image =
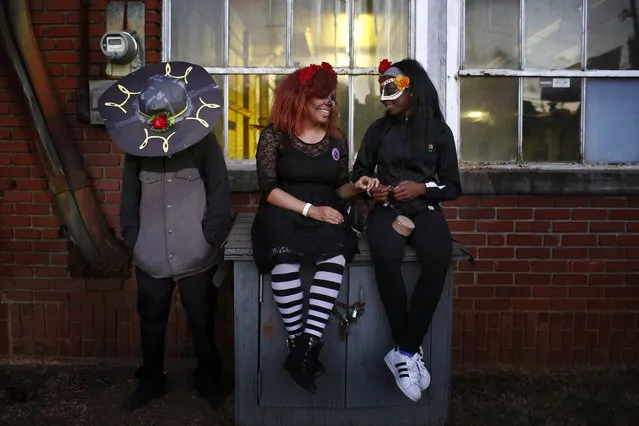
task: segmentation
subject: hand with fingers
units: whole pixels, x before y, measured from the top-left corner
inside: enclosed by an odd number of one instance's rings
[[[362,177],[358,179],[358,181],[353,184],[356,189],[363,191],[369,191],[374,188],[378,186],[380,183],[378,179],[377,178],[373,178],[366,176],[362,176]]]
[[[382,185],[380,184],[370,190],[370,194],[374,200],[378,203],[382,204],[388,202],[388,198],[390,193],[392,192],[393,188],[392,186]]]
[[[318,221],[323,222],[334,224],[340,224],[344,222],[344,218],[342,214],[338,211],[330,207],[326,206],[311,206],[308,212],[307,216]]]
[[[400,202],[407,202],[425,194],[426,192],[426,187],[423,183],[408,181],[402,181],[392,190],[392,194],[394,199]]]

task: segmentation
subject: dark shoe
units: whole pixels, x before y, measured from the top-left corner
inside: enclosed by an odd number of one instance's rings
[[[233,384],[231,379],[223,375],[220,375],[215,378],[209,378],[205,379],[201,378],[194,378],[193,385],[198,394],[208,402],[212,408],[216,409],[222,406],[233,390]]]
[[[298,385],[309,392],[316,394],[317,388],[315,383],[314,362],[312,353],[314,348],[320,343],[317,338],[309,334],[304,333],[295,338],[291,349],[284,364],[284,367]]]
[[[312,368],[313,374],[316,379],[320,377],[325,373],[325,369],[322,363],[318,359],[321,351],[324,345],[321,341],[318,341],[317,345],[313,347],[311,352],[312,358],[312,363],[313,361]],[[295,343],[294,339],[287,338],[287,341],[286,341],[289,352],[291,351]]]
[[[128,412],[132,412],[144,407],[149,403],[151,399],[157,399],[163,397],[166,393],[166,375],[164,374],[154,377],[145,377],[141,370],[136,371],[136,375],[140,380],[137,388],[126,400],[123,407],[124,411]]]

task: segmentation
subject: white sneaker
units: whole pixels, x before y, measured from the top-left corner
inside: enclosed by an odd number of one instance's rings
[[[423,392],[429,387],[431,379],[430,375],[424,363],[423,356],[423,351],[420,346],[418,353],[419,357],[417,361],[417,365],[420,375],[418,382],[419,389]]]
[[[402,354],[397,348],[393,348],[385,355],[384,360],[387,366],[394,376],[397,385],[404,395],[414,402],[417,402],[421,397],[421,391],[419,386],[420,374],[418,365],[419,354],[416,354],[411,357]]]

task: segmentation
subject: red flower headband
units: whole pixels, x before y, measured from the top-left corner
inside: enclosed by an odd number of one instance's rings
[[[330,63],[322,62],[321,65],[312,64],[307,67],[300,70],[298,77],[299,81],[304,85],[308,80],[312,79],[316,71],[322,70],[328,73],[336,78],[337,75]]]
[[[382,74],[392,66],[392,62],[387,59],[383,59],[380,63],[378,67],[378,70],[379,74]]]

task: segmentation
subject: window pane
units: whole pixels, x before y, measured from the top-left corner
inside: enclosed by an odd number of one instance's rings
[[[606,163],[639,163],[639,79],[588,79],[587,83],[586,98],[586,135],[585,156],[587,161]]]
[[[275,75],[229,75],[229,96],[228,141],[228,158],[232,160],[254,159],[258,140],[261,129],[268,125],[274,90],[277,82]]]
[[[225,124],[223,114],[222,114],[215,128],[215,135],[218,141],[218,142],[224,152],[224,141],[225,143],[224,134],[224,128]],[[219,86],[219,90],[224,91],[224,75],[212,75],[213,78],[218,85]],[[225,104],[227,101],[225,98],[224,100]]]
[[[285,52],[286,34],[286,0],[230,0],[229,23],[229,66],[249,67],[286,66]]]
[[[588,27],[587,31],[588,43],[588,60],[587,65],[589,69],[607,69],[612,70],[639,69],[639,35],[637,10],[639,4],[632,0],[588,0]],[[635,5],[634,18],[631,5]]]
[[[526,22],[525,51],[525,67],[539,69],[580,69],[581,46],[582,0],[526,0],[524,13]]]
[[[382,58],[389,58],[396,61],[408,57],[409,15],[409,1],[405,0],[355,0],[355,8],[356,14],[354,24],[354,58],[356,67],[376,67]]]
[[[524,78],[523,105],[523,160],[531,162],[578,162],[580,157],[581,78]]]
[[[461,83],[461,160],[467,162],[512,162],[517,159],[518,141],[518,78],[496,77],[486,78],[462,78]]]
[[[296,0],[293,4],[292,58],[296,67],[304,66],[310,63],[320,63],[325,60],[335,66],[345,67],[349,66],[349,26],[351,21],[346,1],[340,0],[325,1],[311,0]]]
[[[349,118],[349,105],[348,96],[349,76],[339,75],[338,78],[338,84],[336,92],[337,103],[339,110],[339,125],[344,134],[348,136],[350,127]],[[352,156],[352,152],[348,154]]]
[[[385,108],[379,98],[379,88],[376,76],[353,76],[354,104],[354,151],[351,158],[355,158],[360,146],[365,133],[369,126],[377,119],[383,116],[385,112]]]
[[[515,69],[519,67],[519,1],[507,0],[466,0],[465,18],[465,68],[502,68]]]
[[[220,1],[211,2],[207,0],[192,0],[188,1],[171,1],[171,49],[170,56],[173,61],[179,60],[196,63],[205,66],[224,66],[224,2]]]

